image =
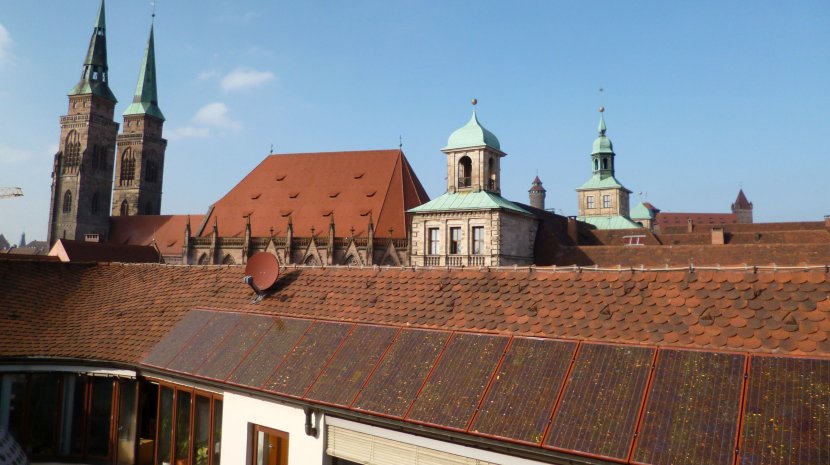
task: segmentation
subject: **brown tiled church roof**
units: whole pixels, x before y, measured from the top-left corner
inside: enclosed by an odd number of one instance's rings
[[[155,245],[163,255],[181,255],[186,224],[190,220],[192,231],[200,225],[203,219],[203,215],[138,215],[134,216],[114,216],[110,218],[110,229],[108,242],[115,244],[146,245]]]
[[[284,236],[291,219],[295,237],[309,237],[313,227],[315,235],[327,233],[333,213],[337,237],[349,236],[353,227],[355,236],[366,235],[371,215],[377,236],[388,237],[390,229],[395,238],[407,237],[405,211],[428,201],[428,196],[400,150],[368,151],[289,154],[271,154],[211,208],[202,231],[194,227],[193,235],[209,236],[212,232],[212,226],[217,219],[220,236],[231,237],[244,235],[246,217],[250,216],[252,236],[265,237],[271,235]]]

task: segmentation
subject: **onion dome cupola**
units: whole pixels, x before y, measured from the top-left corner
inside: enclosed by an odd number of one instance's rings
[[[466,190],[477,191],[484,190],[500,194],[500,158],[506,155],[501,149],[499,140],[494,134],[482,126],[477,117],[477,113],[474,109],[472,115],[466,125],[454,131],[450,136],[446,145],[442,150],[447,156],[447,168],[448,192],[454,192]],[[478,100],[473,99],[471,104],[476,105]]]
[[[140,69],[138,81],[134,97],[132,102],[123,113],[124,116],[135,115],[149,115],[164,121],[165,119],[158,105],[154,44],[154,31],[151,25],[149,37]]]
[[[600,120],[598,128],[598,136],[593,143],[592,152],[591,156],[593,169],[594,174],[599,174],[602,178],[610,176],[614,176],[614,162],[615,154],[613,150],[613,145],[611,141],[606,135],[606,127],[604,119],[604,107],[600,107]]]
[[[82,75],[80,80],[69,92],[69,96],[90,94],[108,99],[113,102],[118,102],[108,85],[109,78],[108,73],[106,41],[105,8],[104,1],[101,0],[98,14],[84,62]]]

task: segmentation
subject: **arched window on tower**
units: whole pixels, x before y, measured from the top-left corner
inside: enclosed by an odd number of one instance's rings
[[[120,215],[123,216],[128,216],[129,214],[129,208],[128,204],[126,200],[123,200],[120,206]]]
[[[494,191],[496,190],[497,176],[494,159],[491,156],[488,161],[489,182],[489,186],[488,186],[490,190]]]
[[[64,149],[63,168],[64,173],[74,172],[77,170],[80,163],[80,138],[78,132],[73,130],[69,132],[66,138]]]
[[[608,158],[606,158],[604,157],[602,161],[603,169],[603,170],[607,170],[608,168]]]
[[[120,181],[120,185],[131,185],[135,177],[135,158],[130,147],[129,147],[122,153],[121,162]]]
[[[599,170],[599,161],[598,159],[594,159],[594,170],[597,171]]]
[[[463,156],[458,163],[458,188],[471,187],[472,161],[468,156]]]
[[[155,159],[155,152],[150,152],[147,160],[145,164],[145,168],[146,172],[144,179],[148,182],[154,183],[158,181],[158,167],[157,163]]]
[[[71,191],[67,190],[64,194],[63,199],[62,212],[65,213],[71,213],[72,205],[72,195]]]
[[[91,201],[90,208],[90,212],[93,214],[97,214],[99,211],[99,203],[100,199],[99,192],[98,194],[97,192],[93,194]]]

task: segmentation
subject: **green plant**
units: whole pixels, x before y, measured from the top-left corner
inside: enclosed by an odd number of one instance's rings
[[[208,462],[208,449],[207,444],[203,444],[197,447],[195,461],[196,465],[206,465]]]

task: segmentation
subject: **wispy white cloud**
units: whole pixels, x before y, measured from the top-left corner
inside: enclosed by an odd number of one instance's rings
[[[0,23],[0,64],[7,62],[11,57],[11,52],[12,40],[10,35],[7,29]]]
[[[206,105],[199,109],[193,119],[195,123],[205,126],[209,126],[224,129],[238,130],[242,128],[242,124],[232,119],[228,116],[228,108],[224,103],[218,102],[214,102]]]
[[[198,80],[207,80],[217,78],[221,75],[220,74],[217,70],[203,70],[205,71],[200,72],[197,77]]]
[[[250,88],[262,85],[275,79],[274,73],[267,71],[258,71],[253,69],[240,67],[233,70],[222,78],[220,84],[223,91],[228,92]]]
[[[186,126],[184,127],[176,128],[166,134],[167,138],[171,140],[180,140],[192,138],[205,138],[210,135],[210,131],[206,128],[197,127],[191,126]]]
[[[32,158],[32,152],[28,150],[15,148],[4,145],[0,145],[0,164],[8,164],[22,162]],[[56,152],[51,152],[51,156]]]

